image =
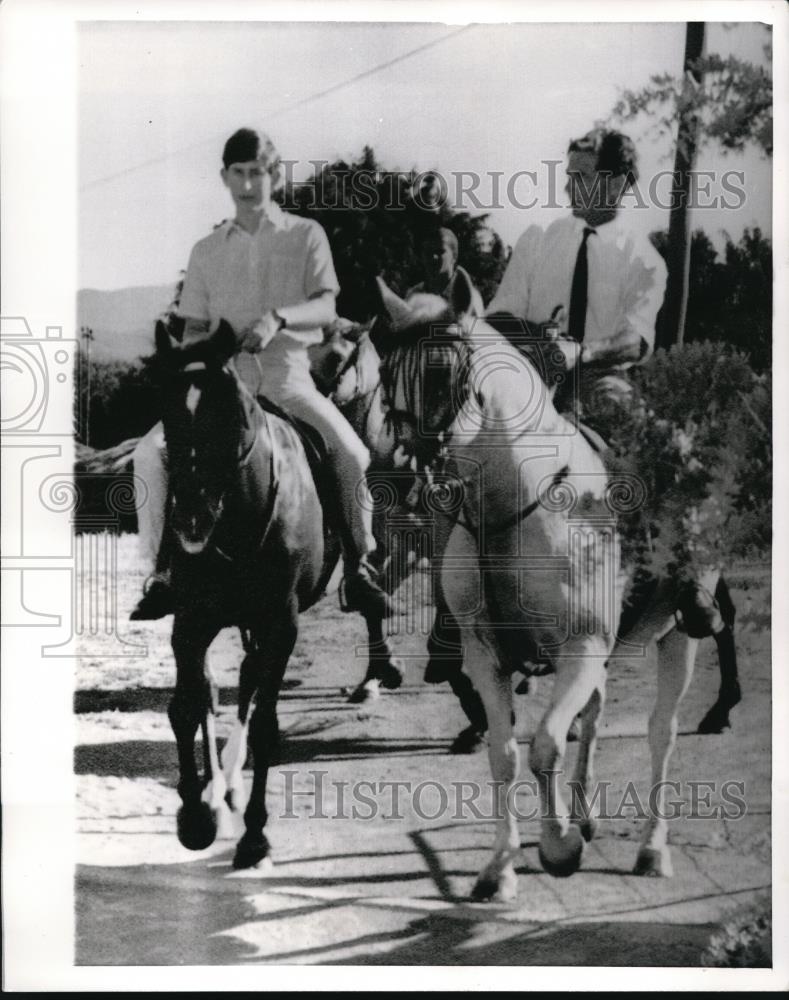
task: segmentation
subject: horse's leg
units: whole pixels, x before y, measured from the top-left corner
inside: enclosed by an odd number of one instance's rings
[[[589,640],[582,645],[578,645],[557,658],[555,680],[550,704],[538,727],[530,751],[530,765],[539,785],[542,817],[539,854],[543,867],[548,873],[558,877],[569,876],[580,868],[585,841],[578,826],[570,822],[569,810],[562,797],[559,783],[569,728],[576,714],[589,703],[595,691],[604,688],[606,651],[600,643]]]
[[[656,705],[649,721],[649,738],[652,762],[652,775],[650,801],[651,816],[647,821],[634,870],[636,874],[670,877],[673,873],[667,839],[667,821],[665,817],[666,781],[669,760],[676,742],[679,705],[691,681],[699,641],[676,629],[672,629],[657,642],[658,654],[658,688]]]
[[[517,881],[514,864],[520,853],[520,842],[517,823],[512,800],[512,787],[518,775],[520,762],[518,746],[513,734],[512,715],[512,689],[510,676],[501,673],[497,652],[472,633],[464,637],[464,658],[476,689],[480,693],[489,721],[488,741],[490,765],[496,802],[497,827],[492,857],[478,876],[472,894],[473,899],[506,901],[514,899],[517,893]]]
[[[203,737],[204,773],[207,779],[204,783],[201,799],[210,809],[216,825],[216,836],[220,839],[231,839],[237,834],[230,814],[226,779],[218,748],[216,730],[216,720],[219,706],[217,686],[209,671],[205,671],[209,694],[208,710],[202,723]]]
[[[589,806],[589,793],[594,783],[594,758],[599,727],[605,702],[605,686],[602,684],[595,688],[581,714],[581,725],[576,763],[572,783],[572,800],[571,813],[572,821],[578,825],[582,835],[587,842],[591,841],[597,830],[597,809]]]
[[[425,670],[424,679],[426,683],[435,684],[448,681],[463,668],[463,653],[460,630],[437,588],[435,618],[427,642],[428,661]]]
[[[403,682],[404,672],[400,661],[393,656],[392,648],[383,633],[383,622],[381,617],[365,617],[368,634],[368,647],[369,653],[368,666],[365,678],[349,697],[349,703],[360,704],[375,700],[379,697],[380,686],[390,690],[398,689]]]
[[[216,837],[216,820],[209,805],[201,800],[202,789],[194,754],[194,743],[197,730],[200,725],[208,726],[208,716],[213,713],[210,684],[205,674],[205,652],[218,631],[218,627],[177,614],[173,625],[172,644],[176,665],[176,685],[168,710],[168,714],[176,740],[179,763],[178,791],[182,801],[177,817],[178,837],[183,846],[195,851],[209,847]],[[212,775],[208,771],[205,776],[209,781]]]
[[[250,672],[248,687],[257,693],[256,702],[249,718],[249,741],[254,763],[252,787],[244,815],[245,832],[239,841],[233,861],[233,867],[237,869],[256,867],[269,855],[270,846],[264,832],[268,816],[265,800],[268,772],[277,751],[279,732],[276,709],[278,696],[283,676],[296,641],[298,610],[295,598],[277,613],[272,611],[266,627],[254,634],[255,652],[247,659]]]
[[[436,515],[435,522],[433,581],[435,605],[435,617],[427,643],[428,660],[425,671],[424,678],[427,683],[438,683],[449,681],[461,671],[464,659],[461,631],[455,618],[452,614],[444,594],[442,579],[443,556],[455,522],[449,517]],[[470,722],[476,721],[469,716]]]
[[[472,754],[483,748],[485,742],[484,737],[488,727],[487,717],[484,706],[480,697],[469,677],[461,669],[457,669],[448,676],[448,681],[470,723],[454,740],[450,748],[450,754]]]
[[[242,817],[248,801],[243,776],[243,768],[247,757],[249,723],[253,699],[258,686],[259,653],[248,649],[240,668],[237,713],[235,723],[221,754],[221,766],[226,785],[225,799],[232,817]]]
[[[717,700],[699,724],[697,732],[701,734],[720,733],[730,726],[729,711],[741,701],[741,690],[739,686],[736,652],[733,631],[736,610],[730,595],[725,579],[721,576],[716,587],[715,596],[725,626],[714,634],[718,654],[721,682]]]

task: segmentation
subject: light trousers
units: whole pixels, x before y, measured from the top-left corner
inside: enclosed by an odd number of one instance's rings
[[[297,374],[277,380],[267,379],[263,389],[267,396],[289,413],[318,430],[326,441],[330,463],[336,479],[346,524],[346,559],[357,560],[374,551],[376,546],[372,525],[373,505],[365,477],[370,459],[368,450],[349,423],[332,402],[320,394],[308,377]],[[134,453],[140,556],[148,573],[154,570],[163,533],[168,484],[166,444],[162,424],[158,422],[137,444]],[[347,551],[351,545],[355,551]]]

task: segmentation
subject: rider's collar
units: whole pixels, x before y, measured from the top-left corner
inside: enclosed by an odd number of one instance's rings
[[[285,228],[287,219],[286,215],[281,208],[276,202],[270,202],[262,215],[261,221],[257,231],[252,235],[256,235],[266,228],[270,226],[277,230],[281,230]],[[250,234],[245,230],[233,219],[227,219],[221,225],[226,239],[233,233],[245,233],[248,237]]]
[[[603,242],[616,241],[626,228],[623,222],[621,212],[621,210],[615,217],[607,222],[593,227],[595,235]],[[572,216],[580,240],[581,234],[588,225],[586,221],[580,218]]]

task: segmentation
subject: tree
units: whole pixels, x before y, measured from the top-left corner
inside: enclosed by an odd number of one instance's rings
[[[727,344],[748,355],[751,364],[758,373],[770,368],[772,357],[772,242],[757,229],[745,231],[737,244],[728,237],[722,261],[703,230],[693,232],[690,248],[689,289],[685,339],[691,342],[708,340]],[[650,237],[657,250],[665,257],[670,239],[666,231],[653,232]],[[665,339],[665,307],[657,317],[657,334]]]
[[[725,59],[717,54],[703,54],[704,23],[690,21],[687,26],[683,76],[664,74],[652,76],[649,85],[638,91],[625,91],[613,111],[613,117],[626,122],[643,113],[658,118],[657,127],[660,134],[671,134],[676,121],[677,127],[667,260],[669,274],[665,307],[665,321],[660,346],[683,342],[688,296],[688,271],[690,264],[690,201],[691,179],[697,148],[703,143],[714,143],[724,152],[743,149],[752,143],[767,156],[772,155],[772,79],[765,69],[731,56]],[[768,59],[771,51],[769,43],[764,47]]]
[[[459,243],[459,263],[468,270],[485,300],[491,298],[502,276],[506,260],[505,248],[500,238],[488,230],[486,217],[453,210],[439,194],[428,173],[383,170],[370,146],[366,146],[358,160],[350,163],[341,160],[324,166],[305,183],[289,185],[281,197],[284,207],[300,215],[317,220],[327,233],[340,286],[337,311],[342,315],[360,322],[369,319],[377,310],[377,295],[374,288],[374,277],[380,274],[400,295],[422,279],[419,246],[422,238],[432,229],[444,226],[454,231]]]

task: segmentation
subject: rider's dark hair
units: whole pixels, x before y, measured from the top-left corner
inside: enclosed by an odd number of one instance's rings
[[[626,176],[628,185],[634,184],[638,178],[637,155],[634,143],[629,137],[617,131],[599,127],[592,130],[582,137],[571,141],[567,152],[592,152],[596,158],[596,169],[600,172],[609,173],[613,176]]]
[[[227,141],[224,147],[222,160],[226,170],[234,163],[244,163],[261,159],[272,179],[272,190],[277,188],[281,178],[281,158],[269,136],[263,132],[248,128],[240,128]]]

